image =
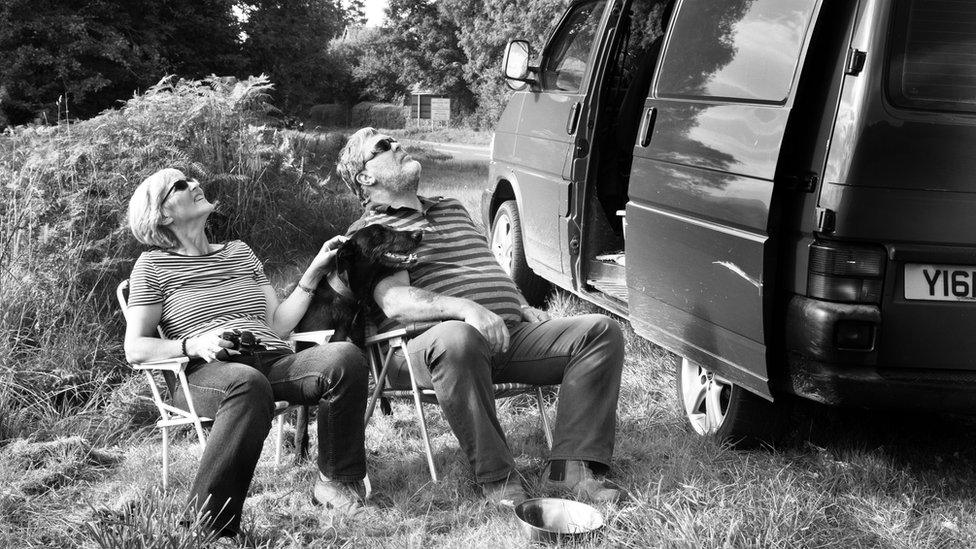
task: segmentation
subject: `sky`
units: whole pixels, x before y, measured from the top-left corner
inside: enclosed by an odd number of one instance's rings
[[[381,24],[384,16],[384,11],[387,5],[387,0],[365,0],[366,7],[367,25],[372,26],[377,26]]]

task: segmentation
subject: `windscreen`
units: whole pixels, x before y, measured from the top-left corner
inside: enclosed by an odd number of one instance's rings
[[[889,89],[891,101],[901,107],[960,112],[976,112],[976,2],[960,0],[907,0],[900,3],[896,11],[890,53],[890,76]]]

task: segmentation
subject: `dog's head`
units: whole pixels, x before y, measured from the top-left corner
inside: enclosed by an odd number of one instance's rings
[[[382,225],[374,224],[365,227],[355,232],[337,250],[335,272],[328,284],[341,295],[347,298],[351,295],[357,302],[370,301],[375,284],[384,278],[413,265],[417,260],[416,251],[422,238],[422,231],[398,231]],[[346,285],[344,290],[336,279],[337,278]]]

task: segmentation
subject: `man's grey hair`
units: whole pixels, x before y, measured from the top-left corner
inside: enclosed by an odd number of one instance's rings
[[[368,200],[365,191],[355,178],[363,170],[373,151],[365,146],[367,140],[379,134],[373,127],[365,127],[354,133],[349,139],[339,154],[336,171],[345,184],[359,199],[364,205]]]

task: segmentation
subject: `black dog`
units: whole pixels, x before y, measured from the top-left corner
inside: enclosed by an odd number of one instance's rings
[[[336,332],[331,340],[341,341],[347,338],[360,347],[364,343],[364,321],[375,309],[373,294],[376,284],[383,279],[414,264],[418,260],[414,253],[423,237],[421,231],[397,231],[381,225],[369,225],[355,232],[337,250],[335,270],[324,278],[317,287],[307,311],[294,330],[299,332],[332,329]]]

